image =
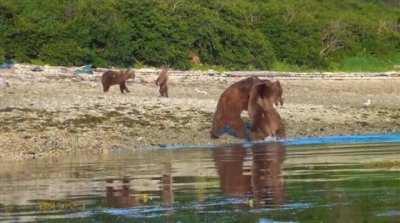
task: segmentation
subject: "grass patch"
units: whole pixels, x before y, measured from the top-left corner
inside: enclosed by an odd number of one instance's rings
[[[222,73],[228,70],[225,67],[216,65],[199,64],[195,64],[193,65],[192,66],[192,70],[204,71],[213,70],[219,73]]]
[[[272,66],[271,70],[275,71],[288,72],[312,72],[321,71],[344,72],[380,72],[397,70],[400,71],[400,53],[391,55],[385,58],[380,58],[372,56],[366,55],[347,57],[338,62],[331,62],[328,68],[322,70],[299,66],[294,64],[289,64],[285,62],[280,61],[276,61]],[[192,69],[202,71],[214,70],[220,73],[222,73],[229,70],[221,66],[218,66],[202,64],[193,65]]]
[[[30,63],[34,65],[40,66],[44,66],[47,64],[41,60],[37,59],[33,59],[29,61],[31,62]]]
[[[396,161],[398,160],[394,161],[381,161],[366,163],[365,166],[371,168],[380,168],[389,169],[396,168],[400,168],[400,161]]]
[[[397,53],[384,58],[380,58],[368,55],[363,55],[347,57],[338,62],[331,62],[327,68],[319,69],[312,68],[304,66],[300,66],[295,64],[290,64],[283,61],[277,61],[273,63],[271,70],[275,71],[286,72],[315,72],[320,71],[343,72],[378,72],[391,71],[395,70],[400,71],[400,53]],[[206,71],[213,70],[219,73],[223,73],[230,70],[227,68],[219,65],[197,64],[193,64],[191,69],[195,71]],[[134,67],[137,69],[146,67],[143,63],[137,62]]]
[[[272,67],[272,70],[276,71],[293,72],[302,72],[307,70],[306,68],[300,67],[296,65],[290,64],[284,62],[280,62],[278,61],[274,63]]]
[[[146,65],[142,62],[141,61],[137,61],[136,64],[135,62],[133,68],[136,69],[141,69],[146,67]]]
[[[362,56],[356,56],[344,58],[343,60],[338,63],[332,63],[329,68],[334,71],[357,72],[379,72],[386,71],[395,70],[400,63],[400,54],[396,54],[386,58],[379,58],[371,56],[366,55]]]

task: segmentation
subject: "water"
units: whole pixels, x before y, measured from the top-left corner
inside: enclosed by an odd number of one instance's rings
[[[281,144],[255,145],[244,148],[239,145],[219,148],[187,149],[170,149],[130,152],[119,151],[99,157],[73,157],[61,160],[35,161],[28,161],[17,163],[0,163],[0,221],[11,222],[256,222],[264,223],[275,222],[400,222],[400,144],[387,143],[378,145],[370,144],[344,145],[285,146]]]

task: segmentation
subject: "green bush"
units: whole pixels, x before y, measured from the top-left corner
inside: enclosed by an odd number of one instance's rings
[[[33,59],[29,62],[34,65],[42,66],[46,65],[46,63],[38,59]]]
[[[5,59],[5,53],[3,49],[1,47],[0,50],[0,64],[4,63]]]
[[[226,69],[224,67],[220,66],[213,65],[209,66],[211,65],[197,64],[193,64],[191,68],[194,70],[204,71],[213,70],[219,72],[217,73],[222,73],[226,71]]]
[[[91,61],[88,57],[88,52],[86,49],[82,49],[77,43],[71,40],[67,40],[63,42],[48,43],[42,46],[41,50],[40,48],[38,59],[42,61],[46,61],[48,63],[52,65],[65,65],[63,66],[82,65]]]
[[[277,71],[288,71],[299,72],[304,70],[304,68],[298,67],[298,66],[278,61],[274,63],[272,67],[272,70]]]
[[[390,69],[390,68],[389,64],[385,61],[381,59],[369,56],[355,56],[353,57],[348,57],[343,60],[336,69],[337,70],[347,71],[351,72],[366,71],[382,71]]]
[[[20,62],[41,61],[45,63],[57,65],[81,65],[87,63],[102,67],[115,66],[129,67],[142,65],[153,66],[168,65],[175,68],[188,69],[192,67],[190,55],[194,53],[198,56],[203,66],[215,66],[230,69],[277,69],[281,70],[346,69],[364,69],[373,70],[390,69],[396,54],[400,51],[400,8],[389,1],[351,0],[220,0],[213,1],[175,0],[164,1],[158,0],[59,0],[56,5],[53,0],[0,0],[0,46],[3,57],[11,57]]]

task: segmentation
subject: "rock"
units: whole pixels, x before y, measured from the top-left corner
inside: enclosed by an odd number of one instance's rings
[[[43,72],[44,71],[41,67],[37,66],[33,68],[32,67],[31,71],[36,72]]]
[[[91,64],[87,65],[81,67],[76,70],[75,70],[74,74],[78,75],[79,74],[94,74],[93,69]]]
[[[196,88],[195,89],[196,92],[201,94],[205,95],[209,94],[205,91],[200,90]]]
[[[364,104],[363,102],[363,107],[367,107],[371,105],[371,101],[369,98]]]
[[[6,88],[9,87],[9,83],[6,81],[4,77],[0,76],[0,89]]]

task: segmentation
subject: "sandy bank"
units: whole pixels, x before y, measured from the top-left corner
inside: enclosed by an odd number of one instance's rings
[[[156,87],[153,82],[157,78],[156,73],[144,70],[137,72],[137,78],[127,84],[132,93],[121,95],[115,85],[107,95],[102,92],[98,77],[101,70],[93,75],[73,76],[73,68],[49,67],[42,72],[31,72],[31,66],[19,66],[14,71],[1,71],[12,87],[0,90],[0,159],[8,160],[34,158],[72,153],[103,153],[115,148],[145,148],[162,144],[200,144],[237,142],[238,140],[228,136],[215,140],[210,139],[208,134],[211,124],[212,116],[220,94],[231,84],[249,75],[229,74],[225,75],[205,74],[199,72],[171,73],[170,90],[170,98],[160,98]],[[283,82],[285,105],[279,110],[286,124],[289,137],[309,135],[354,134],[359,133],[398,132],[400,128],[400,79],[396,74],[382,75],[334,75],[327,77],[319,75],[303,77],[299,75],[276,77]],[[371,105],[366,107],[362,104],[371,99]]]

